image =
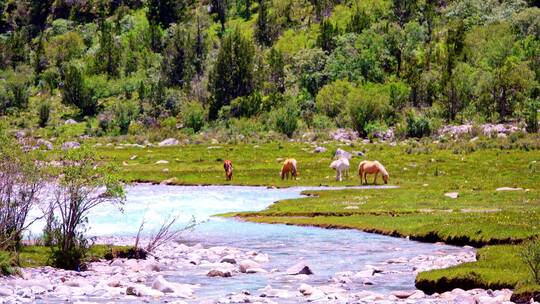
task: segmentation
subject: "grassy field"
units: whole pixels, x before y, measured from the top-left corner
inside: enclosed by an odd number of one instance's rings
[[[539,286],[526,283],[531,279],[519,257],[520,243],[540,235],[540,150],[536,149],[538,137],[515,141],[507,139],[435,144],[403,143],[394,146],[383,144],[369,144],[343,148],[349,151],[362,151],[366,156],[352,158],[350,178],[341,183],[334,181],[334,173],[328,166],[338,145],[326,143],[327,152],[319,154],[313,153],[313,145],[298,143],[281,143],[225,145],[215,146],[201,145],[161,148],[98,148],[97,152],[107,161],[116,162],[121,168],[123,178],[127,181],[160,182],[171,178],[175,184],[225,184],[222,165],[224,158],[234,161],[234,178],[231,184],[277,186],[360,185],[355,169],[362,159],[377,159],[385,165],[390,174],[390,185],[399,185],[399,189],[351,189],[306,192],[311,196],[302,199],[279,201],[266,210],[226,215],[256,222],[350,228],[431,242],[442,241],[451,244],[484,247],[478,251],[478,262],[465,264],[448,269],[421,273],[417,278],[417,287],[429,292],[442,291],[456,287],[467,288],[481,287],[494,288],[523,286],[519,290],[532,291]],[[299,161],[300,178],[296,181],[281,181],[278,175],[282,158],[293,157]],[[500,187],[515,187],[524,189],[519,191],[495,191]],[[444,196],[448,192],[459,192],[459,197],[454,199]],[[160,160],[167,160],[168,164],[155,164]]]

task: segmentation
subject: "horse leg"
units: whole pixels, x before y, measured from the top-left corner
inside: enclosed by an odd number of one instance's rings
[[[378,172],[376,172],[375,175],[374,181],[374,185],[378,184],[377,183]]]
[[[364,176],[364,180],[365,184],[364,182],[363,184],[367,185],[367,172],[364,172],[363,178]]]

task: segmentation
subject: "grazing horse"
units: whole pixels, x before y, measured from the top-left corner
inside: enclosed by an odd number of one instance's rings
[[[232,180],[233,174],[233,166],[231,161],[229,160],[225,160],[224,163],[224,167],[226,179],[228,181]]]
[[[377,177],[380,172],[381,172],[384,183],[387,184],[388,182],[389,174],[381,163],[377,161],[362,161],[359,165],[358,169],[358,173],[360,177],[362,184],[362,178],[365,182],[366,185],[367,183],[367,174],[375,174],[374,183],[375,185],[377,182]]]
[[[286,159],[283,164],[280,174],[282,180],[286,178],[285,177],[289,178],[289,173],[290,173],[292,178],[296,179],[297,175],[298,175],[297,166],[297,161],[294,159]]]
[[[344,172],[346,176],[348,179],[348,173],[350,164],[347,158],[341,158],[339,159],[334,161],[330,164],[330,168],[336,170],[336,181],[342,181],[342,175]]]

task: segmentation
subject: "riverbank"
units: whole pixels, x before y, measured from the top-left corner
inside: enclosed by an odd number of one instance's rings
[[[395,275],[412,275],[425,270],[443,268],[475,260],[475,251],[471,247],[450,253],[442,249],[431,255],[422,255],[410,258],[400,257],[387,260],[374,265],[364,265],[363,269],[352,268],[348,271],[335,273],[325,284],[309,284],[309,273],[313,266],[301,261],[288,261],[290,267],[271,270],[269,261],[276,258],[264,252],[224,246],[206,247],[196,244],[167,243],[146,260],[115,259],[108,261],[101,259],[88,264],[88,271],[82,272],[60,270],[49,267],[26,268],[22,270],[21,277],[0,277],[0,291],[2,303],[15,303],[82,301],[93,302],[113,301],[121,303],[145,301],[176,303],[283,303],[292,303],[317,301],[327,303],[407,303],[411,301],[425,303],[453,302],[457,300],[488,301],[500,303],[509,300],[512,292],[504,290],[494,292],[476,289],[467,291],[456,289],[450,292],[429,295],[417,290],[398,290],[387,294],[370,291],[370,286]],[[265,276],[272,284],[252,292],[238,290],[211,301],[199,292],[201,285],[174,282],[173,276],[192,276],[207,277],[209,284],[231,279],[238,276]],[[135,241],[132,237],[102,237],[97,240],[101,244],[130,245]],[[405,273],[396,271],[396,267],[407,269]]]
[[[329,227],[350,228],[431,242],[441,241],[451,244],[476,246],[513,244],[508,247],[496,247],[479,262],[443,271],[421,273],[417,279],[418,286],[428,292],[448,290],[457,286],[463,288],[529,286],[529,274],[518,255],[520,243],[540,234],[540,196],[538,186],[540,182],[540,151],[528,148],[523,142],[500,138],[440,143],[413,142],[345,145],[333,142],[313,144],[299,143],[274,143],[255,145],[250,144],[211,146],[201,145],[161,148],[138,148],[120,147],[98,148],[99,153],[122,166],[127,181],[164,182],[175,184],[225,184],[221,165],[222,159],[232,159],[235,166],[235,177],[230,184],[263,185],[274,187],[312,185],[359,185],[354,173],[358,162],[363,159],[376,159],[382,162],[390,173],[390,185],[399,185],[400,189],[370,190],[347,189],[336,191],[309,191],[310,198],[282,201],[261,212],[230,214],[248,221]],[[334,180],[334,172],[327,167],[338,147],[357,155],[351,162],[351,177],[340,184]],[[281,181],[277,175],[281,159],[294,156],[299,162],[300,178],[296,181]],[[325,152],[317,153],[319,145]],[[474,275],[474,280],[466,279]]]

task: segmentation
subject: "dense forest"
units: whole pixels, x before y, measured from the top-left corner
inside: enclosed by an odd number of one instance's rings
[[[202,131],[231,135],[274,134],[291,137],[312,130],[352,128],[364,137],[393,127],[397,136],[427,137],[444,123],[520,121],[531,131],[537,132],[540,85],[540,1],[534,0],[254,0],[0,0],[0,118],[12,129],[25,129],[37,136],[59,137],[76,135],[103,136],[129,135],[158,137],[192,135]],[[79,123],[67,126],[64,121],[73,119]]]

